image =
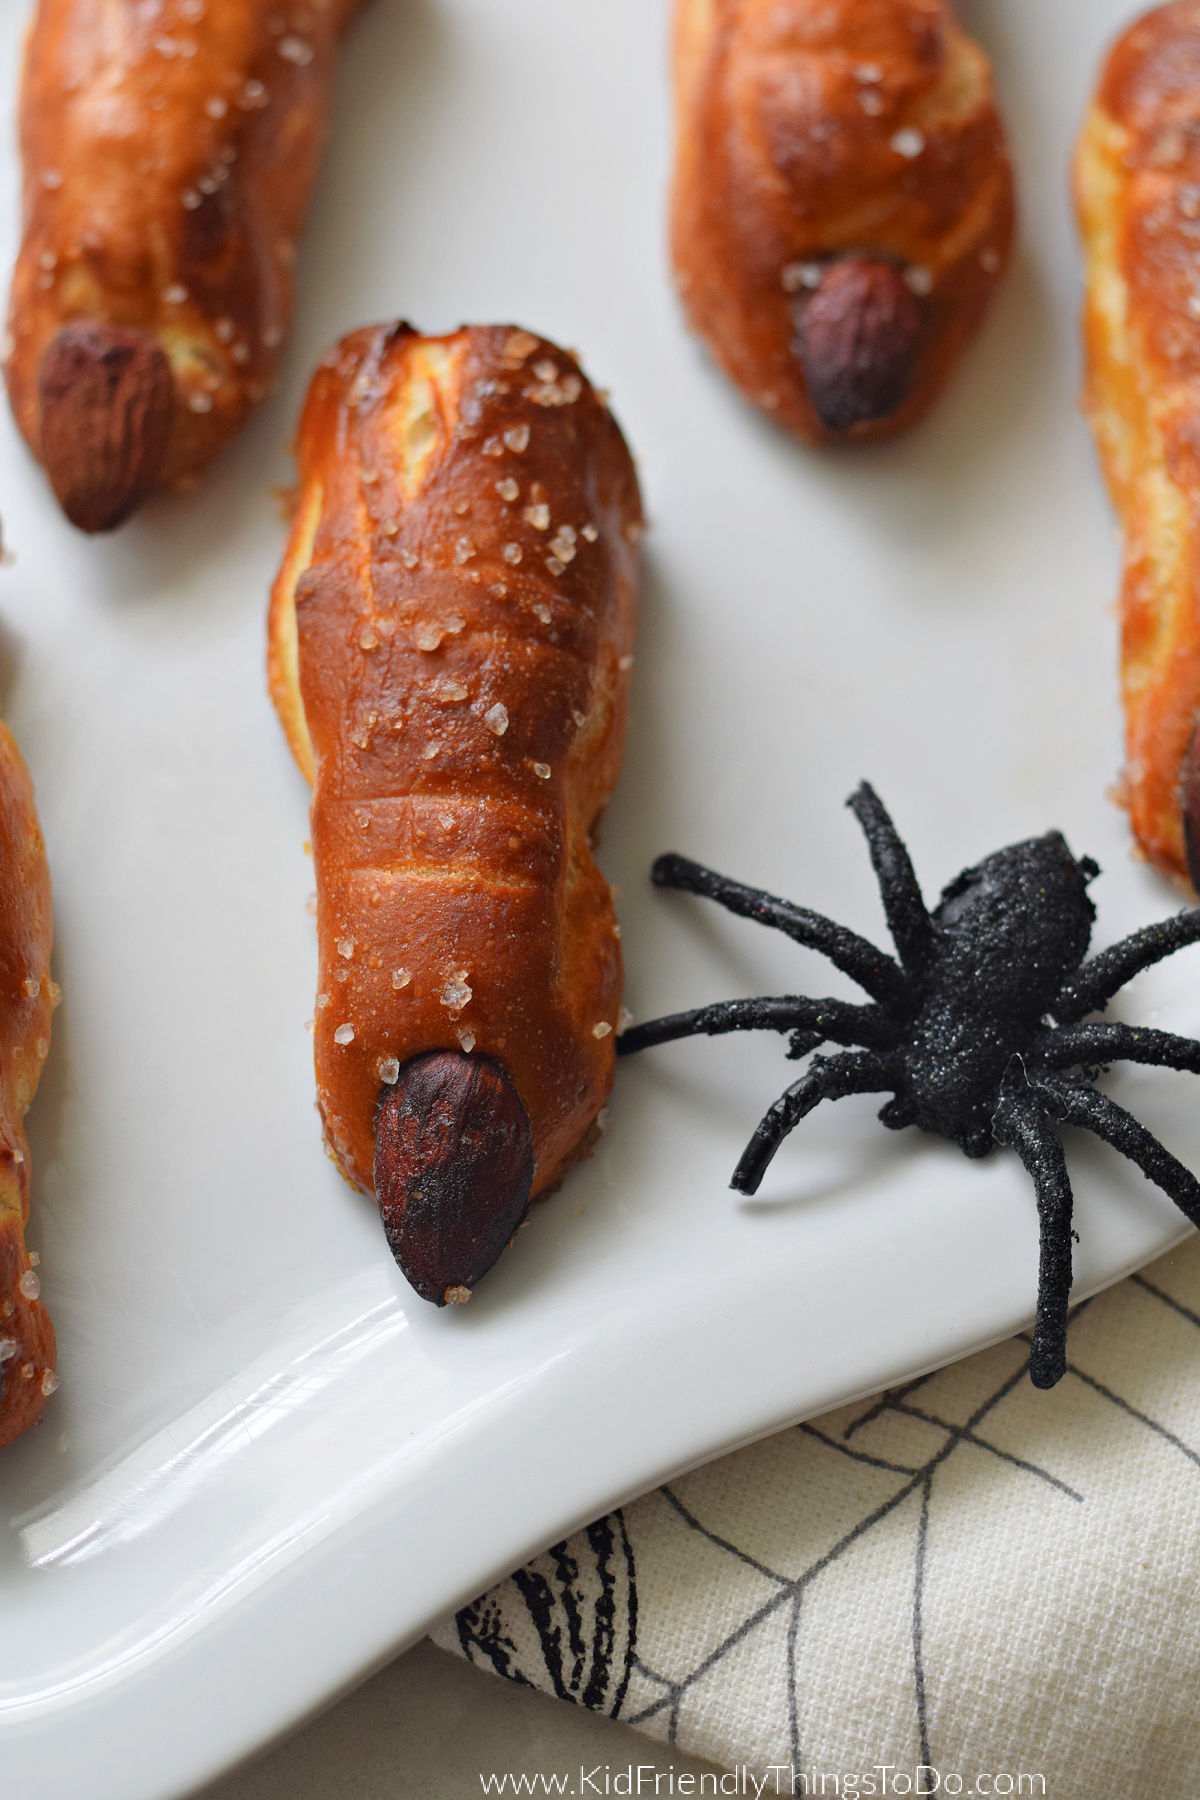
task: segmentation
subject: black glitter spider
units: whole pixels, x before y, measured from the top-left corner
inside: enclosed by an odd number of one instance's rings
[[[1091,1131],[1130,1159],[1200,1227],[1200,1182],[1133,1117],[1091,1085],[1102,1067],[1121,1059],[1200,1073],[1200,1042],[1169,1033],[1088,1020],[1138,972],[1200,938],[1200,910],[1186,912],[1139,931],[1084,963],[1096,912],[1085,890],[1100,870],[1091,859],[1076,860],[1058,831],[1002,850],[957,876],[931,915],[926,907],[906,848],[876,793],[864,782],[848,803],[864,832],[899,961],[824,916],[738,883],[674,854],[658,859],[651,876],[657,886],[697,893],[821,953],[869,995],[873,1005],[791,996],[736,1000],[661,1019],[626,1031],[618,1048],[625,1055],[690,1035],[761,1029],[791,1033],[789,1056],[798,1060],[825,1043],[860,1047],[852,1053],[816,1058],[763,1117],[733,1174],[732,1188],[753,1195],[782,1141],[819,1102],[867,1092],[892,1092],[879,1117],[891,1130],[913,1125],[956,1142],[968,1157],[984,1157],[997,1141],[1014,1149],[1035,1183],[1040,1223],[1040,1268],[1030,1371],[1035,1386],[1051,1388],[1065,1373],[1067,1312],[1072,1279],[1072,1193],[1057,1125],[1064,1122]]]

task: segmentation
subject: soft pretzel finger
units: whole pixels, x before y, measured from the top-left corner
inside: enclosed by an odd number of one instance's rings
[[[10,302],[6,379],[18,424],[72,522],[91,532],[115,527],[154,490],[188,483],[225,446],[270,387],[292,307],[292,263],[319,157],[340,31],[362,0],[40,0],[28,41],[20,98],[20,136],[24,167],[24,226]]]
[[[1190,0],[1175,0],[1140,19],[1114,44],[1083,127],[1076,158],[1076,196],[1086,263],[1084,402],[1125,537],[1121,614],[1122,687],[1126,719],[1125,793],[1136,841],[1151,863],[1200,883],[1200,762],[1195,739],[1200,712],[1200,83],[1200,9]]]
[[[932,404],[982,316],[1007,264],[1013,227],[1012,177],[987,59],[956,22],[947,0],[675,0],[676,146],[671,240],[677,281],[689,320],[726,372],[751,400],[803,438],[819,442],[893,435],[913,424]]]
[[[57,1384],[55,1337],[25,1240],[30,1200],[30,1156],[22,1120],[36,1088],[48,1049],[51,1015],[57,992],[50,977],[52,918],[49,875],[29,777],[8,729],[0,724],[0,1447],[15,1438],[38,1418]]]
[[[413,1286],[436,1303],[463,1298],[504,1247],[531,1197],[551,1189],[588,1146],[612,1080],[622,970],[611,896],[591,854],[592,835],[617,779],[625,732],[641,516],[636,474],[617,425],[571,355],[522,329],[473,327],[435,339],[392,325],[346,337],[314,376],[299,431],[299,497],[289,548],[271,599],[271,691],[298,762],[314,784],[311,813],[320,963],[315,1032],[318,1097],[330,1151],[348,1181],[376,1195],[393,1250]]]

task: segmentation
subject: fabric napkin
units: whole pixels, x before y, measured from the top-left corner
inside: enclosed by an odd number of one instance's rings
[[[1034,1391],[1027,1379],[1028,1337],[1016,1338],[944,1370],[772,1437],[679,1479],[558,1544],[441,1627],[433,1640],[481,1667],[621,1720],[651,1737],[736,1771],[722,1792],[746,1794],[1029,1794],[1064,1800],[1200,1797],[1200,1238],[1076,1310],[1069,1329],[1069,1374],[1051,1393]]]

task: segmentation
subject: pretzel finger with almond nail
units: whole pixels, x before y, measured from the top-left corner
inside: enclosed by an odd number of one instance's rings
[[[319,158],[340,33],[362,0],[164,0],[149,6],[99,0],[40,0],[26,47],[19,116],[24,175],[24,228],[10,299],[5,374],[16,420],[70,520],[89,533],[112,529],[156,491],[188,484],[232,438],[270,387],[292,310],[293,260]]]
[[[270,608],[271,692],[298,763],[312,782],[311,835],[318,894],[319,986],[314,1026],[318,1097],[329,1151],[349,1182],[375,1195],[392,1250],[413,1287],[436,1305],[464,1299],[499,1255],[534,1197],[553,1188],[590,1145],[613,1077],[622,964],[611,896],[590,848],[621,763],[633,642],[641,511],[635,469],[616,423],[570,354],[519,328],[473,328],[429,339],[399,325],[355,332],[340,343],[314,376],[300,425],[298,509]]]
[[[819,443],[892,436],[919,420],[943,388],[1005,272],[1013,230],[1013,181],[987,57],[962,31],[947,0],[675,0],[676,149],[671,231],[677,285],[689,320],[719,364],[751,401],[801,437]]]

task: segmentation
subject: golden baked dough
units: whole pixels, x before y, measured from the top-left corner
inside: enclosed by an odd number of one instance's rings
[[[987,58],[959,27],[946,0],[675,0],[676,151],[671,233],[677,283],[689,320],[734,383],[779,422],[813,442],[885,436],[905,430],[927,410],[945,383],[1006,269],[1013,228],[1012,177]]]
[[[190,481],[224,447],[271,385],[292,308],[292,264],[322,144],[339,35],[361,0],[40,0],[28,40],[20,98],[20,137],[24,166],[24,227],[10,301],[7,382],[17,422],[72,521],[89,531],[115,526],[152,491]]]
[[[346,1179],[379,1198],[386,1222],[397,1219],[411,1193],[403,1180],[382,1193],[376,1112],[395,1117],[415,1060],[432,1051],[453,1054],[434,1071],[452,1085],[487,1058],[494,1087],[461,1094],[450,1134],[466,1129],[461,1109],[497,1107],[530,1137],[526,1197],[553,1187],[585,1148],[612,1081],[622,967],[610,893],[591,855],[592,835],[617,779],[625,733],[642,513],[635,472],[619,429],[571,355],[520,328],[469,328],[431,339],[396,324],[350,334],[321,365],[311,385],[298,437],[299,489],[291,540],[271,601],[270,689],[296,759],[313,784],[311,834],[317,884],[320,969],[315,1028],[318,1097],[328,1144]],[[431,1299],[471,1286],[471,1271],[426,1282]],[[466,1209],[482,1204],[475,1191],[459,1196]]]
[[[1200,822],[1200,774],[1189,755],[1200,713],[1200,26],[1200,8],[1190,0],[1178,0],[1143,17],[1117,41],[1108,59],[1079,141],[1075,167],[1077,206],[1086,259],[1084,400],[1110,490],[1124,528],[1124,571],[1121,600],[1122,687],[1126,718],[1125,792],[1136,841],[1152,863],[1179,877],[1188,874],[1185,791],[1190,788],[1193,825]],[[1199,836],[1190,857],[1193,882],[1200,878]]]
[[[37,1420],[57,1383],[55,1336],[24,1239],[30,1205],[30,1156],[22,1121],[35,1092],[48,1048],[55,989],[50,977],[52,914],[49,875],[29,776],[9,731],[0,724],[0,1447],[9,1442]]]

